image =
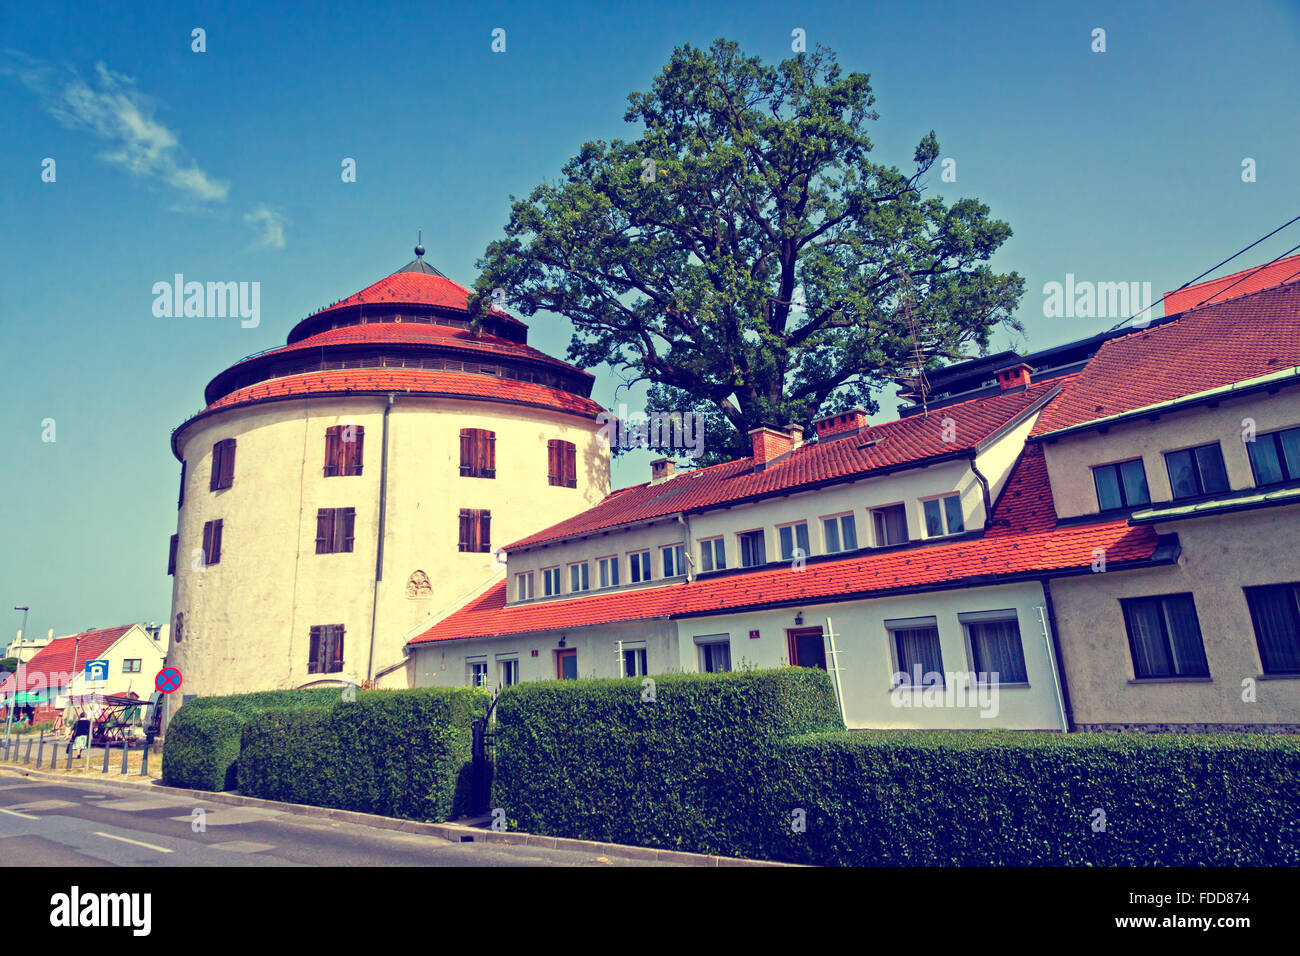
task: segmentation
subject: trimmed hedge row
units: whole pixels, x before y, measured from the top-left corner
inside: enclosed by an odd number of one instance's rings
[[[818,669],[786,668],[782,670],[654,677],[654,701],[644,700],[643,678],[585,680],[520,684],[503,691],[498,701],[493,806],[504,809],[510,828],[538,833],[673,849],[732,853],[737,817],[762,801],[754,768],[769,760],[785,737],[843,728],[828,674]]]
[[[539,683],[510,688],[499,700],[493,805],[504,809],[510,828],[551,835],[826,865],[1300,865],[1300,739],[1278,735],[1124,735],[1009,732],[844,732],[838,719],[829,678],[823,671],[786,670],[657,678],[657,702],[641,703],[641,679]]]
[[[1300,864],[1300,739],[1280,735],[1062,734],[987,732],[849,732],[785,740],[768,769],[771,800],[755,820],[733,820],[735,848],[749,855],[825,865],[1090,865],[1228,866]],[[806,831],[797,834],[790,823],[795,809],[805,810]]]
[[[170,720],[166,729],[162,761],[162,783],[172,786],[211,791],[235,789],[241,732],[249,719],[271,708],[294,708],[327,706],[342,699],[342,687],[259,692],[241,695],[202,697],[186,702]],[[359,692],[359,697],[374,692]]]
[[[277,800],[430,821],[445,821],[468,811],[474,721],[484,718],[489,698],[485,691],[468,688],[427,688],[414,690],[373,692],[326,708],[273,709],[263,712],[244,726],[238,764],[239,791],[243,794]]]

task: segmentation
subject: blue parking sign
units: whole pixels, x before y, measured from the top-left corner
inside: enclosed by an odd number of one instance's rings
[[[87,680],[99,681],[108,679],[109,665],[109,661],[105,659],[98,659],[85,661],[85,676]]]

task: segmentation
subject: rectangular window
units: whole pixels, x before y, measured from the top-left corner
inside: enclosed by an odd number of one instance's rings
[[[355,508],[336,508],[334,509],[318,509],[316,544],[316,554],[353,552]]]
[[[599,579],[599,586],[602,588],[615,587],[619,585],[619,562],[616,556],[602,558],[598,559]]]
[[[971,656],[972,668],[977,680],[984,683],[1023,684],[1028,682],[1027,672],[1017,618],[1007,617],[1000,619],[964,620]]]
[[[495,434],[490,430],[468,428],[460,430],[460,475],[464,477],[495,478]]]
[[[629,577],[631,583],[639,583],[651,581],[651,569],[650,552],[646,550],[638,552],[628,553],[630,572]]]
[[[894,685],[915,687],[932,686],[945,686],[940,640],[936,622],[934,618],[885,621],[891,640],[895,663]]]
[[[662,565],[664,578],[669,578],[686,574],[684,547],[679,544],[661,548]]]
[[[486,658],[475,659],[467,660],[467,680],[469,685],[473,687],[486,687],[488,683],[488,664]]]
[[[142,659],[124,659],[122,673],[137,673],[141,672],[142,664]]]
[[[923,506],[927,537],[933,537],[961,533],[964,529],[964,522],[959,495],[951,495],[923,501]]]
[[[225,439],[214,444],[211,460],[210,490],[219,490],[228,488],[232,486],[235,461],[236,439]]]
[[[790,560],[796,557],[795,549],[798,548],[802,557],[807,557],[810,553],[807,522],[800,522],[795,524],[782,526],[778,528],[779,541],[781,560]]]
[[[697,639],[700,658],[700,669],[702,673],[722,673],[731,671],[730,647],[729,638],[724,636],[720,639]]]
[[[1214,443],[1166,453],[1165,458],[1173,499],[1185,498],[1226,491],[1229,485],[1220,444]]]
[[[337,673],[343,671],[344,625],[311,626],[310,633],[308,673]]]
[[[364,430],[363,426],[345,425],[326,427],[325,456],[323,472],[325,477],[338,476],[356,476],[362,473]]]
[[[186,473],[186,463],[183,459],[182,464],[182,469],[180,479],[180,484],[178,498],[178,510],[183,506],[185,489]]]
[[[875,536],[876,547],[881,547],[906,543],[909,539],[907,525],[905,505],[898,504],[874,509],[871,512]]]
[[[1244,588],[1260,653],[1264,674],[1300,674],[1300,582],[1275,585]]]
[[[544,596],[551,596],[558,595],[561,589],[560,576],[560,567],[556,567],[543,570],[544,588]]]
[[[645,647],[629,648],[625,646],[622,652],[623,660],[624,676],[628,677],[639,676],[644,676],[648,675],[647,660],[647,652]]]
[[[168,564],[168,575],[174,575],[176,568],[178,541],[178,535],[174,534],[170,536]]]
[[[548,483],[553,486],[576,488],[576,446],[570,442],[559,440],[549,440],[548,445]]]
[[[219,564],[221,553],[223,519],[205,522],[203,536],[203,566]]]
[[[1121,599],[1121,604],[1128,634],[1136,679],[1175,677],[1208,677],[1209,673],[1192,594],[1188,593],[1145,598]]]
[[[534,579],[533,572],[516,573],[516,600],[528,600],[534,598]]]
[[[519,683],[519,660],[515,657],[497,657],[500,685],[504,687],[514,686]]]
[[[767,563],[764,533],[762,529],[741,533],[737,535],[741,567],[750,567],[763,565]]]
[[[1123,508],[1130,508],[1149,504],[1150,500],[1142,458],[1094,467],[1093,472],[1100,512]]]
[[[835,553],[856,550],[857,546],[856,522],[854,514],[846,514],[822,519],[824,540],[826,553]]]
[[[589,570],[589,564],[585,562],[569,565],[570,577],[570,592],[575,592],[586,591],[590,589]]]
[[[485,509],[461,509],[459,513],[459,539],[458,548],[460,552],[479,553],[486,553],[490,551],[490,511]]]
[[[1255,441],[1246,443],[1256,486],[1262,486],[1300,479],[1300,427],[1258,435]]]
[[[705,572],[717,570],[724,570],[726,566],[725,539],[721,537],[700,541],[701,557],[701,569]]]

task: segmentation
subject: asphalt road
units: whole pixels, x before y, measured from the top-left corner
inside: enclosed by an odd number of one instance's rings
[[[38,780],[0,769],[0,866],[125,866],[132,867],[219,866],[637,866],[670,864],[601,856],[597,853],[494,843],[451,843],[439,838],[328,820],[281,810],[234,806],[173,795],[104,787],[91,782]]]

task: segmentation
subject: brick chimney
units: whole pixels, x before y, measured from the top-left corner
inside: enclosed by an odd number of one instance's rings
[[[796,423],[790,423],[786,425],[786,431],[790,437],[791,445],[791,450],[799,448],[803,442],[803,430],[802,426]]]
[[[674,476],[675,472],[675,462],[673,459],[664,457],[651,461],[651,484],[656,484],[666,480]]]
[[[998,371],[997,376],[998,382],[1002,390],[1006,390],[1030,384],[1030,378],[1033,368],[1023,362],[1018,364]]]
[[[752,454],[755,466],[761,469],[768,463],[791,450],[791,434],[787,431],[783,431],[765,426],[749,430],[752,444]]]
[[[863,429],[867,427],[867,414],[862,408],[855,408],[846,411],[837,413],[814,420],[813,425],[820,440],[824,440],[858,434]]]

